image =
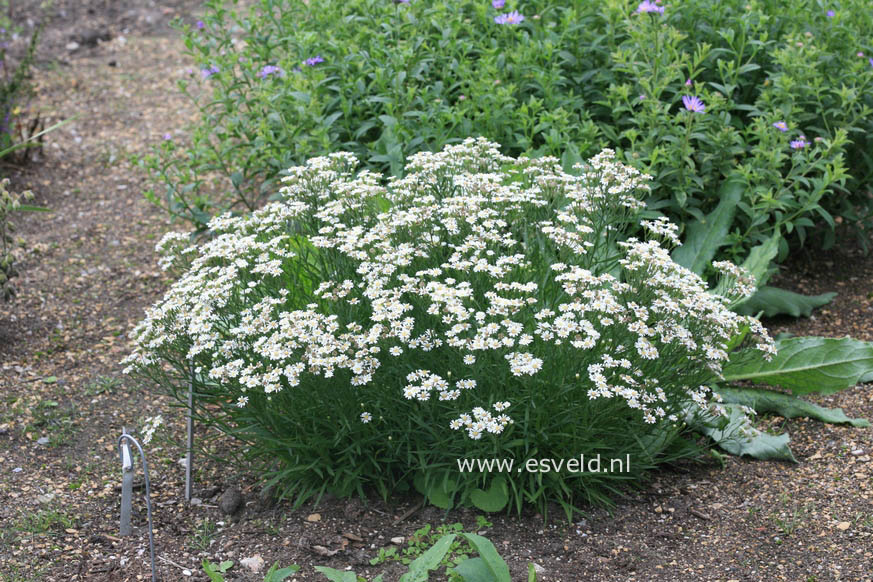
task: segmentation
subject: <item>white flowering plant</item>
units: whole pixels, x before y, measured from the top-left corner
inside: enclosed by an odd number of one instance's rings
[[[607,149],[568,175],[556,158],[527,159],[502,156],[497,145],[480,138],[409,158],[404,177],[385,180],[368,170],[358,171],[352,154],[336,153],[288,170],[280,199],[246,216],[221,216],[210,221],[215,238],[194,246],[187,235],[170,233],[159,243],[165,268],[178,270],[181,276],[132,333],[136,349],[126,360],[129,369],[184,399],[189,375],[195,374],[199,416],[246,442],[251,453],[264,461],[265,476],[299,502],[323,491],[347,494],[373,488],[383,495],[415,485],[433,501],[493,506],[604,501],[662,462],[699,452],[685,421],[696,414],[713,415],[711,383],[721,377],[725,362],[767,360],[774,352],[773,343],[757,319],[732,312],[729,306],[754,293],[754,281],[746,271],[726,262],[714,266],[726,274],[714,293],[699,276],[672,261],[668,249],[678,243],[676,226],[662,218],[644,219],[648,177],[621,163]],[[631,459],[623,473],[460,473],[456,460],[466,458],[566,458],[581,455]]]

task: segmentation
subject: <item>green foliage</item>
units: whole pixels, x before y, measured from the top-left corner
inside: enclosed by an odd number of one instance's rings
[[[507,158],[485,140],[468,140],[437,154],[419,154],[410,159],[407,175],[383,185],[371,172],[354,170],[354,160],[344,153],[312,160],[289,175],[281,200],[243,218],[221,217],[211,222],[217,236],[198,245],[185,233],[170,233],[158,244],[167,254],[161,263],[182,275],[133,333],[136,345],[128,370],[151,380],[184,403],[193,366],[198,420],[241,439],[271,485],[298,504],[311,497],[417,490],[436,506],[474,505],[485,511],[520,510],[526,504],[546,511],[553,500],[570,516],[581,504],[600,504],[642,482],[646,472],[659,464],[699,453],[680,417],[686,404],[705,405],[708,388],[729,355],[722,347],[745,328],[756,331],[734,350],[758,358],[770,345],[758,321],[730,312],[696,275],[676,264],[657,239],[673,240],[676,227],[666,222],[639,221],[643,179],[605,152],[579,168],[579,175],[562,173],[557,159]],[[524,469],[525,461],[577,457],[605,457],[606,472],[586,468]],[[513,470],[459,466],[461,460],[507,459],[518,463]],[[729,298],[741,287],[734,281],[718,287]],[[613,473],[609,459],[630,459]]]
[[[785,314],[795,317],[809,317],[814,309],[830,303],[836,295],[835,291],[813,296],[807,296],[786,290],[767,286],[758,289],[754,295],[737,306],[736,311],[741,314],[752,315],[762,314],[767,317]]]
[[[219,564],[216,564],[204,559],[202,563],[202,568],[209,578],[211,582],[225,582],[224,574],[234,565],[234,561],[224,561]],[[299,571],[300,567],[296,565],[292,565],[281,569],[276,561],[267,572],[262,582],[282,582],[295,573]],[[352,582],[356,582],[353,577]]]
[[[734,361],[724,368],[724,379],[729,382],[742,380],[785,388],[798,395],[813,393],[830,394],[868,380],[873,376],[873,343],[846,338],[839,339],[816,337],[793,337],[776,341],[777,355],[770,361]]]
[[[734,404],[724,404],[723,407],[727,414],[711,418],[703,417],[695,411],[686,416],[688,423],[700,432],[708,436],[721,448],[731,454],[738,456],[746,455],[763,460],[780,460],[797,462],[788,444],[790,439],[788,434],[774,435],[763,432],[753,426],[749,418],[749,412],[742,405]]]
[[[11,34],[15,28],[8,19],[6,7],[9,3],[0,0],[0,159],[18,149],[20,142],[28,138],[25,119],[27,103],[31,95],[31,87],[29,81],[30,72],[33,61],[41,28],[35,28],[30,37],[30,41],[26,50],[19,62],[13,64],[7,53],[7,47],[11,38]],[[34,134],[36,126],[32,126],[29,133]]]
[[[743,189],[727,231],[715,243],[724,257],[741,260],[751,248],[781,232],[779,259],[806,240],[817,221],[827,226],[825,244],[832,242],[836,215],[855,227],[870,219],[870,202],[865,193],[873,178],[873,69],[867,61],[873,19],[866,0],[844,1],[831,19],[816,1],[688,0],[659,14],[634,14],[636,3],[619,0],[572,2],[533,0],[514,7],[527,17],[519,26],[496,24],[496,12],[486,0],[396,3],[379,0],[351,0],[347,2],[262,0],[248,11],[226,9],[220,0],[208,1],[204,29],[181,25],[188,50],[201,69],[180,85],[200,109],[200,119],[191,129],[190,143],[165,142],[141,161],[158,185],[147,196],[172,214],[203,230],[209,217],[224,211],[253,209],[272,193],[283,170],[314,155],[340,150],[354,152],[369,168],[397,175],[407,155],[480,135],[501,144],[506,155],[561,155],[565,168],[607,146],[617,149],[624,160],[653,175],[650,207],[683,223],[704,219],[720,202],[719,193],[740,184]],[[682,97],[702,98],[705,113],[685,111]],[[793,150],[790,141],[808,144]]]
[[[445,533],[426,539],[425,545],[418,550],[416,559],[410,562],[408,571],[400,577],[399,582],[428,582],[429,572],[445,567],[448,579],[454,582],[511,582],[509,568],[490,540],[477,534],[460,531],[456,533]],[[349,571],[341,571],[326,567],[316,566],[316,570],[322,573],[332,582],[367,582],[364,578]],[[465,552],[458,557],[459,537],[479,553],[478,557],[468,558]],[[532,564],[529,569],[528,582],[536,582],[536,574]],[[383,576],[379,575],[373,582],[381,582]]]
[[[786,418],[804,417],[835,424],[848,424],[855,427],[869,427],[870,423],[866,419],[858,418],[848,418],[841,408],[831,409],[825,408],[790,395],[769,390],[765,390],[745,388],[734,388],[720,387],[717,391],[725,403],[745,405],[753,409],[758,413],[774,413]]]

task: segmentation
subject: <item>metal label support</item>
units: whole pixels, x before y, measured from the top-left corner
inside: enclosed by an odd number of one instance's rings
[[[118,440],[119,453],[122,466],[122,499],[120,529],[120,536],[126,536],[131,534],[131,528],[130,521],[132,505],[132,496],[134,468],[130,445],[132,443],[137,449],[142,460],[145,485],[145,493],[148,521],[149,544],[152,576],[152,582],[157,582],[154,549],[154,541],[150,495],[150,485],[147,461],[142,448],[138,441],[124,429]]]
[[[187,442],[185,474],[185,500],[190,503],[192,496],[192,489],[193,485],[192,480],[193,450],[193,430],[194,426],[193,415],[193,403],[194,393],[195,373],[192,367],[188,393],[187,412]]]

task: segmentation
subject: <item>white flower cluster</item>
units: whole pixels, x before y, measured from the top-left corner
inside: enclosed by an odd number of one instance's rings
[[[515,392],[495,381],[527,383],[536,376],[560,379],[579,369],[580,398],[621,398],[650,422],[676,419],[670,394],[705,405],[707,389],[682,378],[721,374],[729,340],[748,323],[766,354],[773,353],[772,342],[758,321],[729,312],[724,299],[707,291],[702,279],[675,263],[657,241],[622,240],[614,225],[635,215],[644,205],[637,196],[648,189],[647,177],[617,162],[607,149],[573,175],[563,173],[555,159],[526,160],[502,157],[496,145],[479,138],[437,152],[412,155],[405,177],[390,179],[386,188],[371,172],[352,173],[357,160],[349,153],[332,154],[291,170],[281,191],[285,198],[245,217],[219,216],[209,224],[217,236],[201,246],[191,246],[179,235],[167,235],[159,246],[175,252],[166,265],[183,258],[190,267],[132,333],[136,350],[125,360],[131,370],[159,366],[163,357],[196,359],[212,381],[245,393],[254,389],[269,393],[317,385],[318,378],[343,378],[359,390],[379,385],[379,367],[405,366],[406,385],[396,385],[398,397],[445,406],[465,404],[472,410],[451,421],[451,429],[466,428],[469,438],[501,433],[514,421],[504,413],[509,402],[493,404],[496,416],[473,404]],[[453,353],[468,368],[464,379],[451,383],[451,370],[416,369],[415,361],[448,361],[428,352]],[[642,223],[650,232],[676,242],[676,228],[664,220]],[[365,411],[359,420],[369,423],[373,416]],[[740,287],[750,283],[736,275]]]

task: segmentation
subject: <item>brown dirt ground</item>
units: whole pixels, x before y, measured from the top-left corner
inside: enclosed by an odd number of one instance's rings
[[[137,498],[136,536],[118,538],[120,470],[115,442],[123,427],[138,427],[145,417],[167,409],[167,401],[131,384],[120,372],[119,360],[127,353],[126,333],[168,284],[153,256],[154,241],[172,225],[141,197],[146,180],[128,161],[128,154],[142,152],[168,131],[179,140],[194,112],[173,87],[189,65],[167,20],[178,15],[191,19],[192,2],[79,1],[56,2],[37,68],[37,107],[50,119],[78,118],[50,136],[40,160],[15,175],[17,185],[34,189],[39,203],[53,208],[53,213],[18,218],[28,248],[21,256],[20,296],[14,304],[0,304],[0,581],[67,580],[126,581],[150,577],[143,502]],[[642,492],[621,501],[611,514],[599,509],[571,524],[557,518],[546,525],[540,516],[489,516],[491,526],[477,526],[475,511],[413,510],[417,499],[397,499],[392,503],[331,500],[297,510],[263,500],[250,474],[206,460],[197,464],[197,507],[183,501],[182,449],[171,441],[185,430],[180,414],[168,415],[169,427],[149,448],[159,577],[163,580],[207,580],[199,566],[202,559],[237,561],[227,575],[229,580],[261,580],[238,565],[241,558],[259,555],[269,564],[298,564],[303,568],[292,580],[324,580],[312,566],[350,567],[369,578],[380,572],[391,582],[404,570],[394,563],[371,566],[368,562],[395,537],[409,538],[422,525],[461,522],[468,531],[484,531],[509,563],[514,580],[525,580],[529,562],[539,565],[543,581],[839,581],[873,581],[873,430],[770,417],[762,425],[790,432],[798,465],[726,457],[725,464],[686,465],[658,472]],[[781,277],[781,285],[811,293],[838,290],[839,298],[807,320],[769,322],[775,331],[873,340],[873,260],[846,241],[835,251],[798,255]],[[869,386],[813,400],[842,408],[851,416],[873,418]],[[251,500],[241,521],[226,520],[217,507],[217,494],[238,484]],[[94,30],[110,39],[69,52],[66,44]]]

